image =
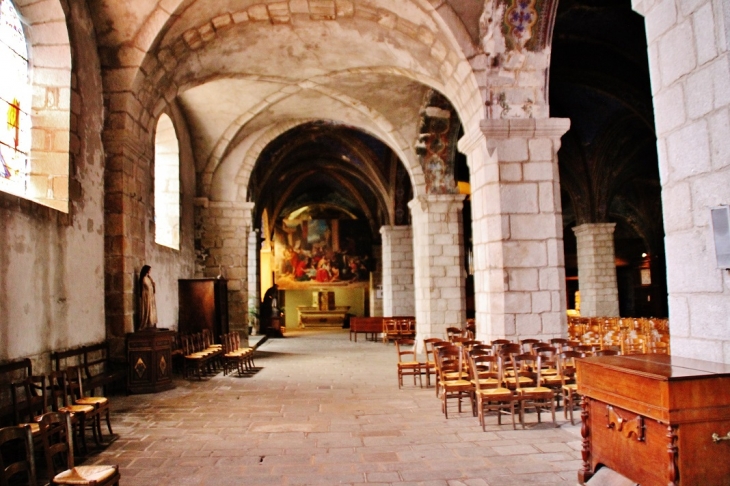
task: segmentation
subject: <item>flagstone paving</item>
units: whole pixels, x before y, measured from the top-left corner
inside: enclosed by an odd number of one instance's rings
[[[176,379],[176,388],[162,393],[112,397],[112,425],[119,438],[87,462],[119,464],[124,486],[149,485],[396,485],[451,486],[576,485],[577,472],[581,466],[579,425],[571,426],[559,411],[557,427],[550,422],[537,425],[535,413],[526,414],[527,429],[513,430],[509,419],[497,426],[496,416],[487,416],[487,430],[483,432],[472,412],[451,412],[445,420],[433,388],[420,388],[409,382],[399,391],[396,378],[396,353],[393,345],[365,341],[351,342],[344,330],[290,331],[284,339],[269,339],[256,351],[257,372],[248,377],[218,375],[201,381]]]

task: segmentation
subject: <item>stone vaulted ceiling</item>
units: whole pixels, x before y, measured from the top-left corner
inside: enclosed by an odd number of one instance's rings
[[[110,85],[119,77],[133,79],[143,93],[155,91],[180,107],[190,132],[198,182],[197,194],[221,201],[252,201],[250,178],[264,148],[285,133],[300,125],[321,121],[364,132],[386,146],[404,166],[415,189],[423,185],[423,176],[413,147],[417,140],[423,98],[433,88],[453,99],[460,99],[453,85],[453,68],[463,60],[452,30],[443,28],[444,20],[426,0],[373,1],[309,0],[274,1],[258,0],[128,0],[104,0],[89,3],[94,16],[103,64],[115,73],[104,80]],[[473,0],[453,0],[440,6],[452,12],[449,19],[463,34],[461,42],[472,42],[477,33],[481,2]],[[374,178],[375,187],[368,196],[357,190],[359,212],[375,218],[380,224],[392,221],[393,208],[383,205],[390,189],[387,182]],[[301,163],[324,164],[325,157],[295,158]],[[319,170],[333,172],[332,156],[326,165],[319,165]],[[277,186],[277,191],[297,192]],[[302,142],[288,138],[295,147]],[[272,197],[259,192],[254,197]]]

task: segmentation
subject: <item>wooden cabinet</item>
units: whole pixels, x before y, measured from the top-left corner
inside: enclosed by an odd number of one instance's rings
[[[642,486],[665,485],[730,485],[730,440],[722,440],[730,431],[730,365],[659,355],[630,355],[585,358],[577,361],[578,392],[584,396],[582,407],[583,467],[577,476],[582,485],[589,480],[600,465],[607,466]]]
[[[128,365],[128,393],[153,393],[173,388],[171,352],[175,332],[156,328],[127,334],[126,341]]]
[[[201,279],[182,279],[178,280],[179,300],[179,318],[178,329],[180,333],[185,334],[202,332],[203,329],[208,329],[216,343],[220,343],[220,336],[229,332],[228,311],[228,296],[227,283],[226,279],[203,278]]]

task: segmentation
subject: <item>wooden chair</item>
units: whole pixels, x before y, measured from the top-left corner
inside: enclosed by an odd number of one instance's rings
[[[23,426],[28,425],[36,443],[39,436],[40,431],[37,420],[42,414],[47,412],[47,405],[46,380],[44,375],[30,376],[20,382],[12,383],[10,389],[14,415],[14,421],[15,425]]]
[[[566,338],[553,338],[551,339],[550,340],[550,344],[558,349],[559,353],[560,352],[568,350],[567,348],[570,348],[570,340]]]
[[[72,428],[70,414],[66,413],[50,412],[43,415],[39,421],[46,465],[51,486],[60,485],[105,486],[119,485],[120,475],[117,465],[74,465]]]
[[[637,337],[627,336],[621,343],[621,355],[642,354],[646,354],[646,349],[645,340]]]
[[[577,351],[564,351],[559,358],[559,375],[561,378],[561,394],[563,406],[564,418],[568,418],[569,413],[571,424],[575,425],[573,414],[574,406],[580,403],[581,397],[577,392],[577,385],[575,382],[575,360],[584,357],[584,354]]]
[[[199,340],[193,335],[181,335],[181,341],[183,348],[184,365],[183,368],[183,375],[186,379],[189,375],[189,370],[191,367],[195,369],[195,373],[199,380],[202,380],[203,370],[209,368],[211,359],[212,360],[214,356],[212,351],[207,352],[200,347]]]
[[[432,352],[435,362],[436,367],[435,368],[436,375],[435,384],[435,393],[437,397],[440,397],[440,371],[438,357],[438,352],[441,348],[454,345],[448,341],[443,340],[439,340],[431,343]]]
[[[476,344],[471,347],[471,351],[478,351],[482,354],[487,353],[485,354],[493,355],[493,348],[491,344],[479,343],[477,344]]]
[[[417,358],[416,342],[412,339],[397,339],[395,343],[398,359],[397,365],[398,379],[398,385],[400,390],[403,385],[403,376],[413,376],[413,383],[415,387],[417,377],[422,388],[422,373],[421,364]]]
[[[99,396],[86,396],[83,383],[81,368],[69,367],[66,370],[67,383],[75,405],[90,405],[96,408],[93,417],[97,433],[100,441],[102,440],[101,421],[102,414],[104,416],[110,436],[114,436],[110,420],[110,403],[107,397]]]
[[[470,401],[472,413],[475,414],[475,406],[473,400],[473,390],[474,386],[468,378],[468,373],[466,370],[467,360],[464,355],[463,348],[453,345],[441,347],[438,351],[437,357],[439,377],[438,377],[440,392],[442,403],[442,411],[448,420],[448,399],[457,399],[459,413],[462,413],[462,400],[468,398]]]
[[[91,426],[96,444],[100,446],[95,420],[96,407],[92,405],[75,404],[73,401],[73,396],[68,387],[68,383],[65,370],[51,372],[49,378],[51,385],[50,403],[52,411],[59,412],[66,412],[71,414],[72,422],[76,429],[77,434],[79,438],[80,447],[84,452],[88,451],[85,434],[87,422]]]
[[[596,357],[597,356],[613,356],[620,355],[620,351],[613,349],[600,349],[594,353]]]
[[[473,319],[467,319],[467,323],[465,329],[466,338],[467,336],[471,339],[476,339],[476,327],[475,320]]]
[[[383,318],[383,330],[382,335],[383,343],[388,343],[388,342],[397,340],[399,337],[398,320],[391,318]]]
[[[405,338],[406,339],[414,339],[416,335],[415,319],[409,318],[402,318],[397,320],[397,324],[398,336],[399,339]]]
[[[446,342],[439,338],[428,338],[423,340],[426,360],[421,363],[423,373],[426,377],[426,386],[431,387],[431,375],[433,375],[436,382],[436,359],[433,345],[436,343]]]
[[[514,344],[511,340],[505,339],[497,339],[492,341],[491,342],[491,343],[493,350],[492,354],[496,356],[497,355],[499,355],[502,346],[510,344]]]
[[[26,484],[30,486],[37,486],[36,473],[32,433],[29,426],[12,426],[0,428],[0,485],[4,486],[16,484]],[[19,482],[21,477],[23,482]],[[22,453],[19,447],[22,447]]]
[[[475,398],[477,415],[481,426],[485,431],[485,414],[490,411],[496,411],[499,426],[501,423],[502,411],[509,411],[512,417],[513,429],[516,429],[515,418],[515,405],[517,398],[511,390],[501,386],[501,370],[493,370],[498,364],[498,357],[487,355],[473,355],[467,354],[470,369],[471,381],[474,387],[473,394]]]
[[[522,347],[522,353],[532,353],[533,351],[533,347],[534,345],[539,343],[541,341],[540,340],[532,338],[526,338],[528,339],[524,339],[520,340],[520,344]]]
[[[467,353],[470,358],[468,362],[469,366],[469,379],[475,385],[479,385],[482,389],[493,388],[498,388],[502,386],[501,377],[499,373],[497,357],[492,356],[481,351],[476,351],[472,350]]]
[[[520,355],[511,354],[509,362],[511,363],[514,374],[517,379],[514,381],[517,398],[520,402],[520,423],[525,427],[524,415],[526,410],[531,408],[536,410],[538,422],[541,423],[541,413],[543,410],[550,409],[553,423],[556,423],[555,416],[555,393],[553,389],[539,385],[541,379],[542,357],[539,355],[534,355],[530,353],[524,353]],[[529,386],[523,386],[520,377],[530,378],[537,385]]]
[[[556,347],[549,346],[545,346],[536,348],[536,355],[540,356],[541,367],[540,372],[540,379],[537,386],[547,387],[553,390],[557,397],[561,397],[560,392],[562,385],[562,379],[561,379],[558,367],[559,353]]]
[[[659,354],[669,354],[669,344],[665,342],[661,341],[650,341],[647,345],[646,349],[648,353]]]
[[[446,330],[446,337],[448,341],[453,342],[455,337],[460,337],[458,338],[464,337],[463,335],[464,331],[462,328],[458,327],[447,327]]]
[[[233,370],[234,366],[237,370],[239,376],[243,376],[246,372],[250,371],[254,368],[253,357],[253,348],[246,347],[244,348],[240,347],[240,336],[237,331],[221,335],[222,345],[222,357],[224,376]]]

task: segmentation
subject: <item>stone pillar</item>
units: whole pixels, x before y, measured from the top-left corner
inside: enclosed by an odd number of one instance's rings
[[[557,157],[561,136],[569,129],[569,119],[530,119],[494,120],[481,121],[480,129],[467,134],[459,143],[460,152],[466,154],[470,170],[476,318],[478,339],[487,340],[502,338],[518,339],[531,337],[543,339],[567,335],[566,294],[561,205]]]
[[[383,226],[380,230],[382,238],[382,282],[383,290],[382,315],[387,317],[392,316],[411,316],[415,314],[414,269],[414,248],[411,226]]]
[[[645,17],[659,160],[667,269],[667,279],[672,355],[730,364],[730,328],[727,317],[730,313],[730,273],[717,267],[710,214],[712,208],[730,203],[730,89],[730,3],[709,0],[681,1],[632,0],[633,8]]]
[[[252,326],[253,333],[258,334],[259,327],[259,321],[250,311],[254,311],[258,314],[260,308],[258,254],[259,246],[259,232],[255,230],[249,233],[248,244],[248,295],[247,318],[248,323]]]
[[[199,205],[198,209],[200,213],[196,219],[201,226],[199,247],[195,251],[206,256],[202,276],[213,277],[222,274],[228,281],[229,327],[231,331],[247,332],[248,282],[248,254],[249,238],[252,226],[252,210],[255,204],[248,202],[210,201],[205,205]]]
[[[619,306],[614,247],[614,236],[615,223],[599,223],[595,224],[584,224],[573,228],[577,241],[577,250],[579,285],[581,301],[580,311],[582,316],[590,317],[603,316],[619,316]]]
[[[375,267],[374,271],[370,272],[369,299],[369,316],[376,317],[383,316],[383,294],[382,290],[383,284],[383,276],[382,247],[379,245],[373,245],[372,251],[374,255],[381,255],[381,258],[375,258]],[[381,292],[377,292],[380,288]]]
[[[445,337],[447,327],[464,327],[466,320],[465,295],[465,279],[462,213],[464,195],[457,194],[420,196],[409,202],[412,218],[414,266],[415,311],[418,341],[432,337]]]

